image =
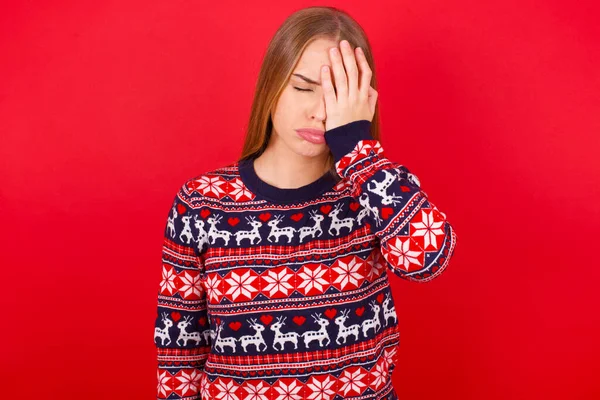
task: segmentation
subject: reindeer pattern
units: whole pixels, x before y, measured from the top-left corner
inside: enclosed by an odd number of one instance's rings
[[[220,354],[260,354],[288,352],[292,350],[305,351],[331,348],[333,340],[337,347],[359,342],[363,338],[374,337],[378,334],[388,325],[387,321],[391,317],[397,320],[395,308],[390,306],[393,302],[389,288],[377,296],[386,298],[381,306],[375,297],[368,302],[370,313],[361,313],[360,317],[347,306],[341,306],[339,313],[337,308],[330,308],[325,311],[311,311],[312,325],[308,319],[298,315],[290,322],[287,315],[279,315],[273,320],[269,314],[264,314],[259,318],[246,318],[246,324],[241,324],[235,316],[227,317],[227,324],[220,316],[215,323],[216,330],[214,334],[213,349]],[[254,330],[254,334],[240,334],[250,330]]]

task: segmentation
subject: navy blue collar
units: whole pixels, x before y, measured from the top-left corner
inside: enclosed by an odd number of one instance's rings
[[[258,198],[263,198],[271,202],[278,203],[285,203],[310,200],[332,189],[340,179],[327,172],[316,180],[306,185],[296,188],[279,188],[264,181],[259,178],[254,168],[254,158],[240,160],[238,166],[241,180],[248,189],[257,195]]]

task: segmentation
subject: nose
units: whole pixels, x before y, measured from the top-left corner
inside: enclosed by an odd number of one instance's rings
[[[316,109],[313,110],[313,118],[318,120],[320,121],[324,121],[326,117],[325,101],[324,96],[320,96],[318,100],[316,105]]]

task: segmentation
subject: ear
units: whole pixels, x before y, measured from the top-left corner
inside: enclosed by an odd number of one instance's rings
[[[371,86],[369,88],[368,101],[371,114],[371,121],[373,117],[375,112],[375,108],[378,96],[378,92]]]

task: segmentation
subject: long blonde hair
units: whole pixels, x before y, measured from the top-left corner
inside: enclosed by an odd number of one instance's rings
[[[371,48],[365,33],[359,24],[345,12],[337,8],[324,6],[313,6],[296,11],[287,18],[279,28],[270,42],[261,66],[256,86],[244,143],[242,153],[238,161],[259,156],[265,149],[268,144],[273,127],[271,118],[271,114],[281,93],[286,85],[304,50],[313,41],[317,39],[328,39],[338,43],[342,40],[348,40],[352,48],[361,47],[372,71],[371,86],[377,91],[377,80]],[[379,111],[377,105],[371,125],[371,135],[379,141]],[[333,154],[329,151],[328,164],[330,173],[336,176]]]

